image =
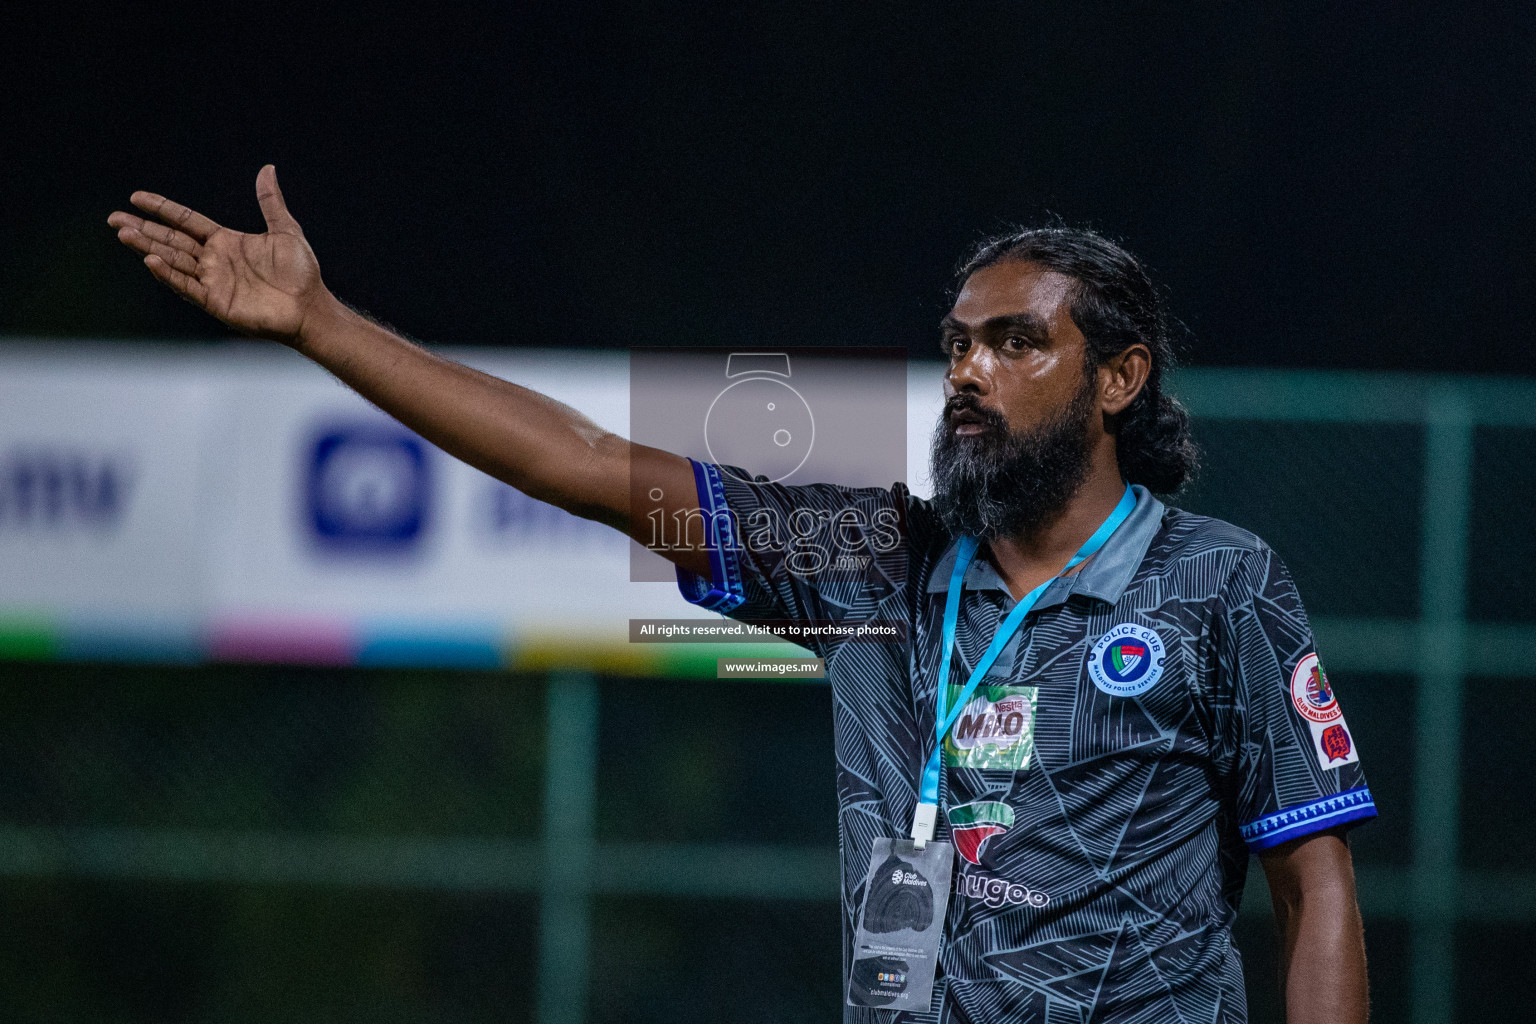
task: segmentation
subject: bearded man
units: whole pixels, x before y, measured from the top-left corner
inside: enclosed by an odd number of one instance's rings
[[[837,633],[805,644],[825,659],[834,699],[848,1021],[1244,1021],[1242,963],[1231,936],[1251,852],[1264,866],[1282,939],[1281,983],[1292,1022],[1364,1022],[1367,1012],[1366,958],[1345,831],[1376,814],[1356,750],[1319,662],[1298,593],[1276,554],[1249,532],[1163,504],[1195,466],[1186,415],[1161,388],[1171,355],[1165,311],[1141,264],[1092,231],[1048,227],[989,240],[963,265],[956,300],[941,326],[947,403],[933,441],[934,500],[891,489],[789,486],[628,442],[547,397],[433,355],[342,304],[331,293],[267,166],[256,188],[269,231],[246,236],[152,193],[134,193],[133,204],[157,220],[117,211],[108,220],[159,280],[238,330],[290,344],[442,449],[536,497],[649,541],[649,520],[633,511],[632,494],[661,494],[667,514],[718,524],[700,547],[666,549],[689,601],[745,621],[904,622],[901,642],[872,642]],[[862,577],[797,571],[780,546],[749,542],[738,525],[766,512],[784,521],[809,509],[851,535],[877,523],[900,523],[896,546],[868,531],[872,568]],[[910,966],[899,945],[864,946],[864,925],[915,943],[926,928],[936,931],[936,973],[919,1006],[892,1010]],[[960,858],[932,905],[890,886],[930,886],[911,856],[951,845]],[[860,917],[880,891],[881,924]]]

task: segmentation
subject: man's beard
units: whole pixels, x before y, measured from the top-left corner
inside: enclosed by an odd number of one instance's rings
[[[1059,517],[1086,478],[1088,469],[1087,426],[1093,411],[1093,377],[1088,375],[1084,385],[1058,416],[1028,431],[1012,432],[1001,413],[983,408],[974,396],[963,392],[949,400],[932,441],[932,460],[936,509],[951,532],[986,539],[1013,536],[1030,536]],[[949,428],[949,414],[967,408],[986,418],[987,431],[973,435],[957,435]]]

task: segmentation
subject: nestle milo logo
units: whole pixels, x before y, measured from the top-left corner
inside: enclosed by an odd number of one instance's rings
[[[952,767],[987,769],[1020,770],[1028,767],[1034,744],[1033,738],[1037,688],[1032,686],[1004,687],[983,686],[979,688],[958,716],[945,739],[943,751],[945,765]],[[959,690],[952,688],[952,696],[958,696]]]

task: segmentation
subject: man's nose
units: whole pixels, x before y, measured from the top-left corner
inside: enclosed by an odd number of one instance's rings
[[[992,351],[989,346],[972,343],[960,358],[952,363],[947,374],[947,379],[953,392],[969,391],[973,393],[984,394],[988,392],[990,375],[992,368]]]

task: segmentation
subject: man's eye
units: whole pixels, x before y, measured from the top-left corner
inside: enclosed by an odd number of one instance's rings
[[[1029,339],[1015,335],[1005,338],[1004,343],[1006,347],[1013,351],[1020,351],[1030,347],[1030,343]]]
[[[963,337],[952,337],[944,340],[943,345],[944,351],[952,356],[957,356],[964,353],[969,346],[969,340]]]

